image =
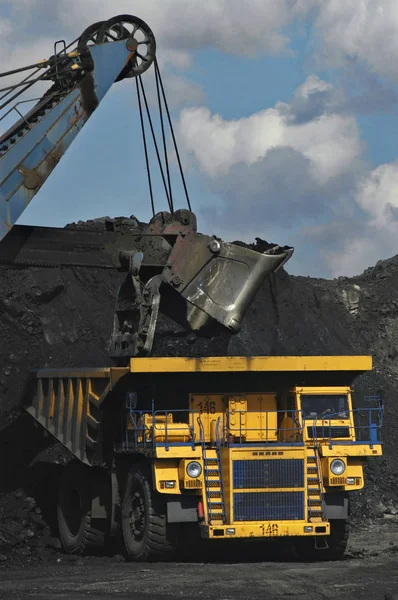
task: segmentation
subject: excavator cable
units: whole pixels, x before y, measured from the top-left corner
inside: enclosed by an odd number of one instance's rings
[[[178,163],[181,177],[186,197],[188,208],[190,210],[192,210],[189,196],[185,179],[178,149],[173,127],[169,109],[168,106],[163,84],[158,64],[156,57],[155,56],[154,63],[155,73],[158,77],[164,103],[167,115],[171,133]]]
[[[157,96],[164,157],[164,166],[163,166],[156,137],[155,131],[143,82],[141,76],[136,77],[137,94],[145,156],[152,210],[153,214],[155,214],[152,183],[149,162],[145,130],[143,118],[143,109],[141,99],[141,94],[143,99],[155,149],[156,154],[166,196],[171,214],[174,213],[174,207],[172,186],[168,154],[163,110],[165,110],[178,163],[181,178],[186,198],[188,209],[192,210],[190,200],[175,136],[166,96],[158,64],[155,56],[154,62],[155,68],[155,80]]]
[[[4,99],[15,88],[21,86],[29,80],[29,84],[33,85],[33,84],[43,80],[48,81],[48,76],[50,72],[50,68],[62,54],[65,54],[67,50],[76,44],[80,38],[76,38],[57,53],[54,54],[54,56],[47,60],[40,61],[36,63],[16,69],[1,73],[0,74],[0,78],[5,77],[25,71],[30,70],[34,70],[18,84],[4,88],[0,91],[6,91],[5,95],[0,96],[0,100]],[[42,76],[34,80],[30,79],[39,72],[44,68],[47,70],[42,74]],[[25,88],[19,92],[21,94],[29,88]],[[16,96],[8,101],[7,104],[12,101]],[[0,111],[5,105],[0,106]]]
[[[159,112],[161,127],[163,144],[165,161],[167,176],[169,192],[170,202],[173,207],[173,199],[171,183],[169,164],[168,160],[166,140],[164,124],[163,115],[162,102],[160,93],[159,78],[159,73],[155,69],[155,78],[157,94]]]
[[[141,95],[138,82],[138,78],[136,76],[135,80],[136,84],[137,98],[139,107],[139,111],[143,142],[148,182],[151,203],[152,213],[155,217],[155,209],[154,202],[152,185],[150,169],[148,153],[146,140],[145,127],[144,123],[142,106]]]
[[[39,72],[40,69],[37,69],[31,73],[26,77],[23,79],[21,83],[25,83],[31,79],[35,74]],[[12,90],[10,90],[1,96],[0,97],[0,101],[2,100],[10,94]],[[11,103],[11,98],[10,100],[6,102],[3,106],[3,107],[7,105],[10,101]],[[21,93],[23,93],[23,91],[20,91],[18,95]]]
[[[46,60],[45,61],[26,66],[16,69],[11,70],[6,72],[0,73],[0,78],[9,76],[25,71],[33,69],[35,69],[39,70],[48,66],[49,62],[50,61]]]
[[[174,213],[173,205],[170,198],[167,186],[162,163],[157,142],[153,124],[149,108],[149,106],[141,76],[139,74],[138,78],[140,87],[146,110],[147,116],[151,131],[154,145],[163,183],[167,199],[171,213]]]

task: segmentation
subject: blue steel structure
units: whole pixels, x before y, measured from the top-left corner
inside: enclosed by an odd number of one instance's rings
[[[4,118],[14,111],[21,117],[0,139],[0,241],[8,233],[46,180],[113,84],[123,78],[139,75],[151,65],[155,56],[155,39],[149,27],[139,18],[123,15],[104,23],[98,23],[86,30],[78,41],[77,48],[66,53],[66,47],[47,61],[34,65],[36,72],[46,71],[34,81],[29,76],[19,84],[2,89],[7,92],[0,99],[10,94],[14,88],[30,88],[33,82],[53,81],[53,85],[26,115],[22,115],[17,107],[27,101],[19,102],[5,113]],[[8,99],[1,107],[9,105]]]

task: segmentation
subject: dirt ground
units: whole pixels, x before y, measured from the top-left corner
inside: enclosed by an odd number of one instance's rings
[[[0,597],[12,600],[27,599],[38,600],[63,599],[74,600],[110,598],[140,600],[166,600],[192,598],[223,600],[266,600],[288,598],[312,600],[319,599],[341,599],[398,600],[398,519],[393,517],[354,531],[351,536],[347,555],[343,561],[310,563],[289,561],[281,562],[281,556],[271,561],[270,550],[265,552],[266,562],[259,556],[248,560],[245,552],[237,554],[233,562],[224,560],[221,548],[218,557],[204,563],[200,562],[139,564],[124,562],[122,556],[77,558],[54,553],[53,560],[28,568],[10,568],[0,563]]]

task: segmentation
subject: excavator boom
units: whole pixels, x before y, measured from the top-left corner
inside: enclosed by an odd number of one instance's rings
[[[99,33],[102,43],[85,46],[81,41],[76,50],[60,53],[44,63],[49,66],[43,80],[53,79],[54,84],[28,114],[24,116],[7,131],[0,139],[0,240],[7,234],[51,173],[75,138],[113,84],[123,71],[129,73],[134,64],[137,42],[126,29],[125,36],[119,41],[108,42],[103,34]],[[153,61],[155,42],[151,30],[143,22],[138,20],[146,35],[148,50],[146,55],[148,64]]]

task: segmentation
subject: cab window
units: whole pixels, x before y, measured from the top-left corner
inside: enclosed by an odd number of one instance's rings
[[[305,419],[343,419],[349,417],[348,408],[348,397],[344,394],[340,395],[324,394],[303,394],[301,397],[301,408]]]

